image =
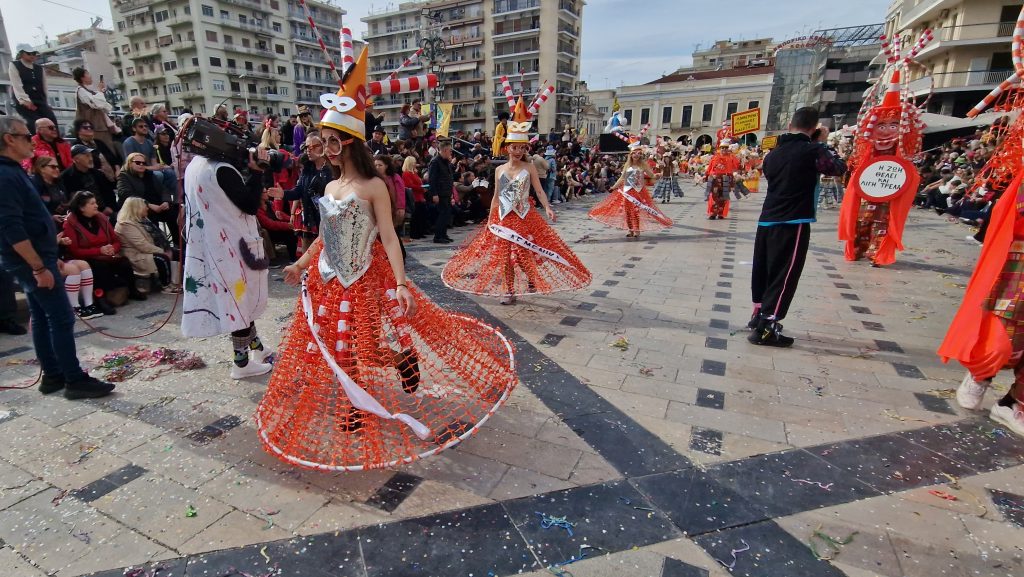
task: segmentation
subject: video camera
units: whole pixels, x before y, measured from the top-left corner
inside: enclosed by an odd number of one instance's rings
[[[276,172],[284,168],[284,155],[275,150],[267,150],[268,158],[264,160],[256,158],[258,143],[254,142],[241,128],[231,123],[203,118],[192,118],[184,129],[183,146],[189,152],[217,161],[229,163],[238,168],[247,168],[252,153],[254,162],[264,171]]]

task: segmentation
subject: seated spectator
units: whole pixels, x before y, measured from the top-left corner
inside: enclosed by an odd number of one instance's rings
[[[152,125],[150,129],[153,134],[162,131],[169,133],[169,138],[168,142],[173,141],[177,133],[177,127],[170,118],[165,104],[161,103],[154,103],[150,109],[150,117],[152,120]],[[170,166],[169,162],[166,163]]]
[[[93,150],[94,166],[106,175],[109,180],[114,181],[122,164],[121,156],[103,141],[96,138],[93,124],[88,120],[79,119],[74,122],[72,129],[76,138],[72,144],[81,144]]]
[[[298,239],[287,214],[272,209],[272,202],[268,190],[265,189],[261,197],[262,201],[256,215],[259,223],[261,236],[263,236],[268,256],[276,256],[276,245],[282,245],[286,246],[287,262],[292,263],[296,258]]]
[[[124,140],[123,148],[126,156],[132,153],[141,153],[146,161],[146,169],[155,173],[164,190],[172,194],[177,194],[177,175],[171,166],[159,162],[155,144],[150,138],[150,130],[145,120],[141,118],[135,118],[131,125],[131,135]]]
[[[390,194],[392,203],[392,217],[394,226],[397,234],[401,237],[405,219],[406,197],[404,180],[394,169],[392,159],[387,155],[375,157],[374,161],[375,167],[378,175],[384,180]]]
[[[96,199],[102,212],[109,217],[113,217],[117,206],[114,182],[110,180],[100,171],[94,167],[94,160],[91,149],[81,144],[72,147],[71,152],[73,161],[71,166],[62,172],[60,177],[65,190],[72,194],[82,191],[90,192]]]
[[[139,197],[128,197],[119,212],[115,230],[122,246],[121,253],[132,265],[136,290],[143,295],[153,290],[160,290],[170,283],[173,252],[163,233],[148,219],[149,207],[145,200]]]
[[[162,222],[167,224],[175,245],[180,244],[180,230],[178,224],[179,205],[168,201],[162,188],[157,184],[155,175],[146,169],[145,159],[141,153],[130,153],[127,158],[125,165],[118,177],[117,188],[117,200],[120,208],[128,198],[137,197],[142,199],[147,203],[149,219],[154,222]]]
[[[184,139],[172,140],[170,153],[172,161],[171,165],[175,171],[178,180],[177,191],[183,192],[183,188],[184,174],[185,170],[195,155],[184,147]],[[189,120],[193,119],[193,115],[189,113],[184,113],[178,116],[178,120],[180,129],[185,129]],[[172,201],[182,203],[182,196],[179,194]]]
[[[69,197],[60,178],[59,166],[54,158],[47,156],[39,156],[34,159],[30,179],[58,225],[62,223],[67,212]]]
[[[121,243],[109,219],[103,216],[99,209],[96,197],[91,192],[80,191],[75,193],[69,204],[69,214],[63,225],[63,232],[66,240],[65,251],[69,258],[86,261],[92,269],[99,302],[109,305],[119,304],[109,299],[120,289],[127,288],[129,298],[136,300],[145,300],[146,296],[135,289],[131,264],[121,253]],[[110,309],[103,305],[99,305],[105,313]],[[123,304],[118,297],[116,300]]]
[[[460,180],[455,183],[455,189],[458,194],[459,201],[455,207],[453,221],[458,227],[468,222],[478,223],[487,219],[487,210],[481,200],[480,189],[487,187],[486,181],[482,181],[471,171],[466,171],[461,174]]]
[[[36,134],[31,139],[34,151],[32,157],[22,162],[22,166],[28,173],[32,165],[32,159],[38,156],[50,156],[56,160],[61,170],[67,169],[72,163],[71,146],[62,139],[53,120],[44,117],[38,119],[35,123]]]

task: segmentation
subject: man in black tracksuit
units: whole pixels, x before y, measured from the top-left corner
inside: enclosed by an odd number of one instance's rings
[[[846,172],[846,163],[825,145],[829,130],[818,126],[818,111],[810,106],[796,110],[790,125],[791,132],[779,137],[777,146],[764,159],[763,172],[768,182],[767,191],[758,225],[754,249],[751,285],[754,312],[748,325],[753,331],[747,340],[753,344],[780,347],[792,346],[794,339],[782,335],[780,321],[785,317],[796,290],[809,246],[810,223],[815,222],[818,175],[841,176]]]

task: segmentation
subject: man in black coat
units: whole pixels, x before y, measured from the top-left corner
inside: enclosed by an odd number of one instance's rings
[[[442,141],[437,144],[438,153],[431,161],[428,168],[428,181],[433,202],[437,208],[437,216],[434,226],[434,243],[450,243],[454,240],[448,236],[447,231],[452,219],[452,198],[454,179],[451,163],[452,153],[451,143],[447,141]]]
[[[819,116],[816,108],[804,107],[796,111],[790,124],[790,133],[780,136],[776,147],[765,157],[763,171],[768,183],[755,240],[751,286],[754,311],[748,326],[753,331],[747,340],[753,344],[780,347],[790,347],[795,339],[782,335],[780,322],[786,315],[796,290],[809,246],[810,224],[816,220],[816,190],[819,175],[840,176],[846,172],[846,164],[825,145],[829,130],[818,125]]]

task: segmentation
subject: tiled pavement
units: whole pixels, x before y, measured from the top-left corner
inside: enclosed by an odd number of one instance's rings
[[[751,246],[760,197],[739,201],[728,221],[704,221],[700,192],[687,186],[688,198],[665,207],[677,226],[631,241],[584,218],[589,201],[559,206],[559,229],[594,273],[595,283],[585,291],[525,299],[511,308],[445,290],[436,277],[453,248],[412,244],[411,277],[444,306],[470,311],[501,325],[517,344],[522,382],[509,403],[475,437],[443,455],[394,471],[330,475],[295,470],[259,450],[251,416],[264,382],[231,382],[222,340],[181,340],[175,321],[141,343],[198,350],[211,366],[197,373],[142,374],[123,384],[113,399],[75,404],[34,391],[0,391],[0,567],[2,576],[78,575],[153,562],[159,575],[428,576],[546,575],[605,576],[1007,576],[1024,574],[1024,443],[943,397],[963,376],[959,367],[940,365],[934,354],[978,250],[961,243],[962,230],[922,212],[911,214],[908,249],[895,266],[881,270],[842,261],[832,212],[822,213],[787,332],[798,339],[792,351],[755,348],[745,342]],[[160,322],[172,300],[160,296],[99,323],[122,335],[138,334]],[[31,350],[23,339],[0,338],[1,386],[32,380]],[[294,307],[294,291],[275,281],[271,308],[259,326],[274,343]],[[125,343],[82,329],[83,356],[94,360]],[[542,528],[543,516],[564,517],[571,528]]]

